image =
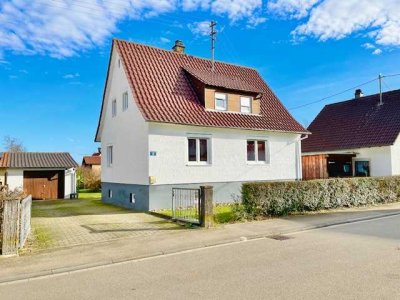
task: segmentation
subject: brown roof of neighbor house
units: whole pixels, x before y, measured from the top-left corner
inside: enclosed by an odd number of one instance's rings
[[[383,93],[383,105],[379,105],[380,94],[376,94],[329,105],[325,106],[308,128],[312,133],[309,137],[302,142],[302,152],[314,152],[374,147],[380,146],[393,145],[400,133],[400,90],[395,90],[389,92]]]
[[[255,69],[220,62],[216,62],[214,77],[211,76],[211,61],[189,55],[124,41],[113,39],[113,48],[119,53],[123,67],[134,95],[134,100],[146,121],[191,125],[234,128],[304,133],[308,133],[289,113]],[[241,90],[261,93],[260,106],[261,111],[260,115],[254,115],[212,111],[206,110],[202,103],[202,99],[198,99],[187,73],[191,74],[206,84],[237,90]],[[96,141],[100,141],[98,136],[101,118],[96,136]]]
[[[84,156],[83,159],[82,165],[101,165],[101,156],[97,155],[98,154],[91,156]]]
[[[62,153],[28,152],[6,152],[2,154],[0,162],[0,167],[3,168],[67,168],[71,168],[79,166],[74,160],[69,153]]]

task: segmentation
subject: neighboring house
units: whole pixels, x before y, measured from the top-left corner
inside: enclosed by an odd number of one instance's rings
[[[184,54],[184,46],[177,40],[173,52],[120,40],[113,40],[100,118],[95,140],[101,143],[103,156],[102,165],[102,200],[138,210],[153,210],[171,207],[172,188],[198,187],[202,185],[214,185],[214,201],[219,202],[233,202],[233,195],[239,195],[242,183],[252,181],[281,180],[301,180],[301,135],[308,133],[289,113],[255,69],[219,62],[215,62],[215,71],[211,72],[211,61]]]
[[[6,185],[11,189],[21,188],[27,194],[31,194],[34,199],[54,199],[69,198],[71,193],[76,193],[76,179],[75,170],[78,166],[69,153],[45,153],[23,152],[6,152],[0,154],[0,185]]]
[[[335,177],[368,176],[381,176],[400,175],[400,90],[391,91],[382,94],[382,104],[380,100],[380,93],[364,97],[361,90],[357,90],[354,99],[325,106],[308,128],[312,133],[302,144],[303,166],[303,179],[309,179]]]
[[[95,153],[94,153],[90,156],[84,156],[82,162],[82,167],[93,170],[93,171],[101,173],[101,153],[99,149],[99,152]]]

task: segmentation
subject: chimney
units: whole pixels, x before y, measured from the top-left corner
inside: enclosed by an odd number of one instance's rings
[[[355,92],[355,99],[358,99],[364,96],[364,95],[361,89],[357,89]]]
[[[180,40],[176,40],[175,43],[175,44],[172,49],[175,52],[181,53],[185,53],[185,47],[184,43]]]

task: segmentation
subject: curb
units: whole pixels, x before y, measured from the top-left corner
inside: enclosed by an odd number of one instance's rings
[[[265,234],[256,234],[212,242],[200,245],[196,247],[182,248],[175,250],[159,251],[149,254],[126,258],[105,260],[94,263],[85,264],[42,271],[14,276],[0,281],[0,286],[9,285],[15,283],[28,282],[41,279],[64,275],[68,275],[79,272],[104,268],[114,265],[119,265],[133,262],[137,262],[159,257],[164,257],[207,249],[221,247],[229,245],[253,241],[269,238],[279,235],[283,235],[300,233],[315,230],[360,222],[364,222],[372,220],[387,218],[400,215],[400,212],[397,212],[365,217],[349,219],[344,221],[333,222],[309,226],[297,229]]]

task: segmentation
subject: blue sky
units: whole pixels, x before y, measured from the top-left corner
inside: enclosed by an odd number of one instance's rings
[[[379,73],[386,74],[400,74],[400,9],[395,0],[354,0],[344,1],[324,0],[273,0],[269,1],[253,0],[244,1],[232,0],[142,0],[64,0],[0,1],[0,118],[2,125],[1,135],[9,135],[20,139],[29,151],[68,151],[80,162],[82,155],[93,153],[99,146],[93,142],[98,120],[112,36],[164,48],[170,49],[176,39],[183,39],[188,54],[210,58],[210,45],[207,22],[214,18],[217,22],[216,59],[256,68],[288,109],[329,96],[377,77]],[[349,92],[291,112],[300,123],[308,125],[325,104],[352,98],[354,91]],[[384,79],[384,90],[400,88],[400,76]],[[362,87],[365,94],[378,93],[378,85],[376,81]]]

